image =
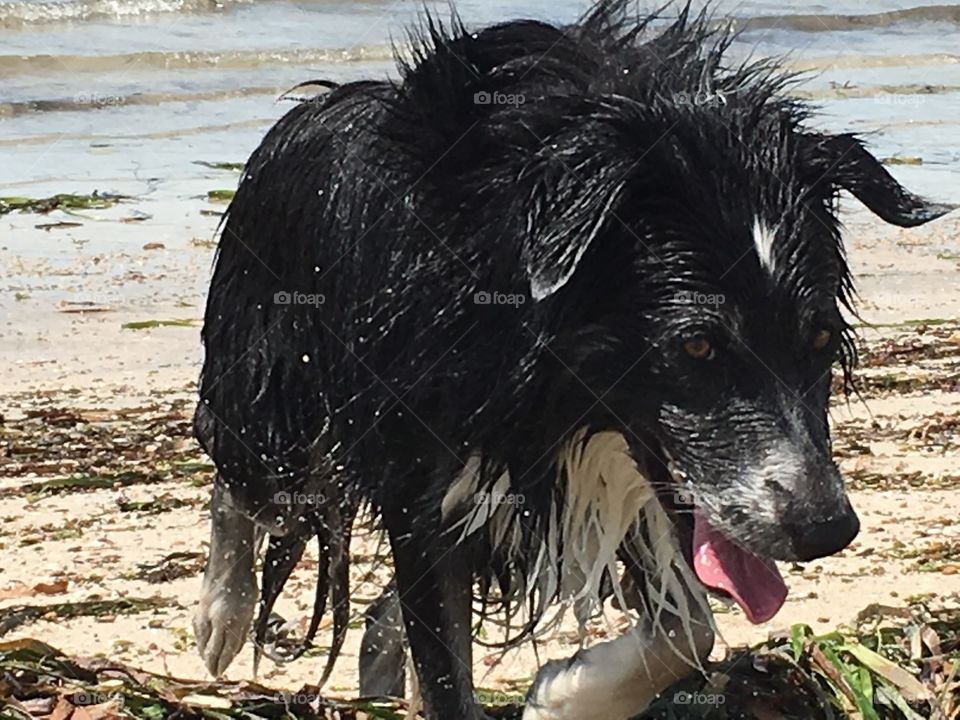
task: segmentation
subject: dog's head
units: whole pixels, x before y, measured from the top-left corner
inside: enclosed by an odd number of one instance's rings
[[[782,82],[763,72],[742,69],[739,77],[704,79],[719,63],[715,57],[682,69],[674,81],[667,66],[655,82],[630,68],[613,67],[600,96],[565,102],[564,125],[544,134],[542,159],[535,174],[550,201],[534,202],[525,257],[533,295],[541,302],[581,308],[581,321],[564,341],[566,365],[598,394],[594,423],[620,427],[638,455],[670,467],[669,503],[692,512],[694,563],[703,582],[737,595],[742,577],[773,567],[769,560],[808,560],[841,551],[856,535],[860,525],[832,456],[827,414],[833,367],[838,363],[846,379],[855,358],[850,330],[841,311],[850,310],[853,289],[842,246],[837,209],[839,191],[847,191],[884,221],[906,227],[927,222],[950,210],[907,193],[854,136],[819,134],[804,127],[805,109],[781,97]],[[777,607],[776,598],[758,598],[751,617],[762,619]]]

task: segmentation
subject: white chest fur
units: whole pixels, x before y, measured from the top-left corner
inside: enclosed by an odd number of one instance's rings
[[[658,693],[697,666],[713,645],[712,624],[704,594],[680,554],[671,518],[658,501],[645,469],[638,467],[622,434],[610,432],[592,434],[581,429],[562,445],[557,456],[557,479],[565,489],[563,506],[554,509],[545,538],[529,577],[522,580],[525,588],[537,587],[545,597],[558,594],[564,607],[573,607],[580,622],[603,609],[602,586],[605,570],[612,579],[620,576],[617,551],[628,537],[637,554],[632,561],[642,567],[649,604],[645,618],[636,618],[633,628],[618,638],[581,650],[570,660],[549,662],[540,669],[530,691],[523,720],[571,720],[589,717],[601,720],[623,720],[643,710]],[[510,495],[510,478],[504,474],[487,493],[478,490],[478,458],[473,458],[442,501],[443,515],[464,537],[485,528],[494,544],[509,550],[514,547],[519,523],[524,522],[523,503]],[[617,582],[612,583],[622,608],[627,606]]]

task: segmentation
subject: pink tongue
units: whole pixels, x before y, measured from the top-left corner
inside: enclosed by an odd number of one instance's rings
[[[770,620],[781,608],[787,595],[787,588],[774,562],[762,559],[736,545],[718,530],[711,526],[700,510],[695,510],[694,516],[693,559],[695,572],[702,583],[711,589],[724,591],[733,597],[743,610],[751,623],[758,624]]]

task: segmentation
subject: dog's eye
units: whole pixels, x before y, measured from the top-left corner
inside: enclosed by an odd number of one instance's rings
[[[822,329],[815,333],[811,342],[812,349],[815,351],[823,350],[830,342],[832,338],[832,332],[827,329]]]
[[[684,351],[691,357],[695,359],[711,359],[714,355],[714,351],[709,340],[705,337],[700,336],[684,341],[683,347]]]

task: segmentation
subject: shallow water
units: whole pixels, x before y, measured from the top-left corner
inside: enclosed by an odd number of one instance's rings
[[[246,158],[270,123],[290,106],[278,96],[298,82],[318,78],[337,80],[386,76],[392,72],[391,42],[403,43],[406,28],[423,11],[420,0],[0,0],[0,195],[106,190],[173,199],[210,182],[210,173],[194,160],[240,161]],[[921,157],[922,165],[893,165],[892,172],[917,189],[944,200],[960,201],[960,3],[904,7],[893,1],[840,0],[829,4],[757,0],[742,2],[726,0],[713,4],[717,15],[732,15],[743,32],[733,49],[736,55],[787,55],[791,66],[812,72],[800,88],[824,108],[816,122],[829,129],[865,132],[877,155]],[[574,20],[589,5],[579,0],[463,0],[456,5],[468,26],[521,15],[563,22]],[[426,3],[446,18],[446,2]]]

